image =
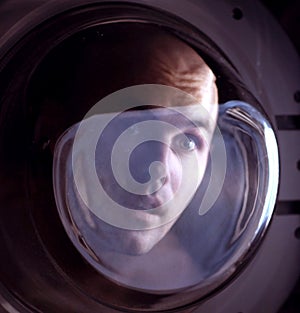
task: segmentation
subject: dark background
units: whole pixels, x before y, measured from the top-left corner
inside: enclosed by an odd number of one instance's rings
[[[297,50],[300,57],[300,0],[282,0],[278,1],[272,0],[260,0],[269,10],[279,22],[283,28],[290,38]],[[300,313],[300,278],[297,285],[292,293],[281,309],[278,313]]]
[[[300,56],[300,0],[260,0],[269,10],[279,22],[287,33],[297,49]]]

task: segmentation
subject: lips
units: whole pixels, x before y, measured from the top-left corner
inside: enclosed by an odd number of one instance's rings
[[[146,199],[140,199],[135,206],[133,203],[131,208],[137,210],[145,210],[154,209],[161,206],[164,202],[159,200],[158,198],[154,197],[146,197]]]
[[[126,198],[127,199],[115,197],[114,198],[115,201],[130,209],[137,210],[147,210],[154,209],[160,207],[163,203],[164,205],[165,201],[161,201],[158,197],[154,196],[145,196],[131,195]]]

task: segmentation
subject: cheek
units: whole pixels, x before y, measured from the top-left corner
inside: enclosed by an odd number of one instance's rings
[[[168,180],[168,184],[172,189],[174,193],[179,189],[182,182],[182,170],[183,170],[182,166],[182,162],[181,160],[174,152],[170,151],[168,155],[168,159],[166,163],[168,176],[167,178]]]
[[[197,154],[198,165],[199,177],[199,184],[200,184],[203,178],[207,165],[208,158],[210,149],[209,150],[209,146],[204,146],[201,151],[198,151]]]
[[[197,190],[199,186],[202,181],[207,165],[208,158],[209,152],[209,147],[204,147],[200,150],[202,151],[197,151],[193,152],[193,156],[190,155],[182,158],[182,167],[184,171],[185,171],[184,176],[186,180],[186,183],[190,184],[190,190],[192,189]],[[194,160],[196,159],[196,165],[194,161]],[[193,157],[193,161],[191,160]]]
[[[174,193],[179,189],[182,183],[188,183],[188,181],[184,182],[182,181],[183,177],[183,171],[185,171],[184,176],[186,179],[191,177],[191,181],[196,181],[199,183],[194,186],[195,191],[199,186],[203,177],[206,169],[209,152],[209,146],[204,146],[200,151],[196,151],[190,154],[179,156],[172,152],[168,156],[168,160],[166,164],[167,168],[168,176],[168,182],[166,185],[170,187]],[[196,157],[197,163],[197,168],[195,168],[195,163],[191,159]]]

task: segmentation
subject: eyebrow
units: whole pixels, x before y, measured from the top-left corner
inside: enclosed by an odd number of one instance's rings
[[[188,121],[196,127],[203,128],[209,130],[212,128],[212,122],[211,118],[205,118],[205,117],[198,119],[200,118],[194,119],[190,118],[183,113],[175,111],[176,112],[172,112],[169,116],[172,116],[173,114],[174,118],[176,118],[176,114],[180,114]],[[180,124],[182,124],[181,122]],[[183,124],[182,126],[184,126]]]
[[[211,128],[211,124],[212,124],[210,121],[210,119],[201,120],[197,119],[198,120],[191,120],[192,124],[193,123],[198,127],[202,128],[209,129]]]
[[[161,116],[154,114],[150,114],[149,117],[150,118],[156,119],[160,117],[162,118],[164,117],[173,119],[173,122],[177,122],[178,127],[183,127],[187,125],[187,124],[191,124],[196,127],[203,128],[207,130],[211,130],[213,124],[211,118],[205,118],[204,116],[196,119],[193,119],[187,116],[186,112],[181,112],[171,108],[173,107],[168,107],[167,111],[165,107],[153,106],[148,105],[144,106],[137,110],[135,108],[130,110],[125,111],[120,114],[123,120],[128,120],[134,118],[140,118],[143,116],[143,112],[149,112],[147,113],[156,112],[160,112]],[[125,116],[122,114],[125,113]]]

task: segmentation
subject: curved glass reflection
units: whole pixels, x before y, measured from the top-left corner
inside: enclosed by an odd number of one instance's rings
[[[187,106],[170,108],[152,107],[126,111],[116,115],[106,114],[93,115],[72,127],[61,136],[55,148],[54,163],[54,187],[58,208],[65,228],[73,243],[89,263],[108,278],[127,287],[150,293],[169,293],[192,287],[197,288],[201,294],[219,285],[235,272],[237,264],[243,261],[253,243],[260,239],[272,215],[278,182],[278,164],[276,140],[269,124],[256,109],[245,103],[234,101],[221,105],[217,127],[213,126],[213,116],[206,114],[211,123],[203,121],[204,112],[187,100]],[[107,222],[100,211],[108,215],[115,209],[114,205],[124,207],[133,214],[120,216],[131,221],[131,225],[147,225],[138,228],[121,227],[118,220],[120,211],[116,211],[113,222]],[[119,184],[115,174],[123,175],[128,172],[144,189],[144,194],[134,193],[127,178],[128,186]],[[220,190],[211,206],[201,211],[201,204],[207,195],[212,194]],[[98,192],[91,177],[93,167],[105,193]],[[121,149],[114,160],[112,157],[113,147],[122,134]],[[214,162],[222,159],[225,165],[225,176]],[[97,136],[96,146],[92,150],[89,144],[94,132]],[[131,146],[130,139],[139,141],[129,152],[125,150]],[[224,153],[220,158],[220,146],[223,142],[225,148]],[[170,219],[164,220],[166,212],[170,212]],[[128,167],[130,172],[122,171],[122,167]],[[115,202],[107,202],[105,195]],[[114,161],[117,170],[112,171]],[[150,166],[158,162],[156,169]],[[149,127],[143,128],[145,121]],[[126,153],[130,154],[129,159],[125,157]]]

